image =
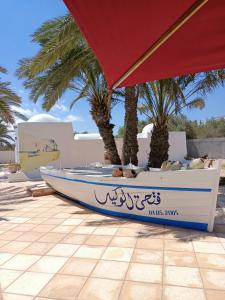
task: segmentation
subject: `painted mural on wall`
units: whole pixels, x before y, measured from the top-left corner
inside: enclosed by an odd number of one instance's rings
[[[50,163],[59,159],[60,155],[60,151],[58,150],[58,146],[54,139],[38,139],[35,137],[31,135],[24,132],[20,135],[20,146],[19,157],[21,168],[22,170],[27,172],[32,171],[36,169],[39,169],[40,166],[44,166],[49,164]]]

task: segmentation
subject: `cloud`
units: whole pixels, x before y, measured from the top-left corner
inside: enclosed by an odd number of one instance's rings
[[[28,118],[36,114],[37,114],[37,110],[35,109],[32,110],[28,108],[18,107],[16,106],[12,106],[12,109],[17,112],[21,114],[22,114]]]
[[[83,120],[80,116],[76,116],[71,114],[67,115],[62,121],[67,122],[71,122],[78,121],[82,122]]]
[[[68,108],[63,104],[56,104],[55,106],[54,104],[53,110],[59,110],[63,112],[69,111],[68,110]]]

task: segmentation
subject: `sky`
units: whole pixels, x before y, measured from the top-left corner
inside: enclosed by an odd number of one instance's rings
[[[20,80],[16,77],[15,72],[18,66],[18,61],[23,58],[31,57],[36,54],[39,48],[36,44],[32,42],[32,33],[40,27],[42,23],[50,19],[62,16],[66,14],[67,10],[64,4],[63,0],[0,0],[0,36],[1,40],[0,49],[0,65],[6,68],[9,72],[5,75],[1,75],[2,80],[11,82],[11,87],[22,99],[22,105],[19,111],[28,117],[28,118],[39,113],[44,113],[41,107],[41,100],[34,104],[29,99],[29,90],[25,90],[23,84],[23,80]],[[73,122],[74,131],[82,132],[84,131],[93,132],[97,132],[97,128],[90,115],[88,103],[83,99],[75,105],[72,110],[69,110],[69,105],[74,96],[71,92],[67,92],[61,98],[56,105],[49,113],[63,121],[69,121]],[[205,120],[212,117],[216,117],[225,116],[225,88],[218,88],[215,92],[209,95],[205,98],[206,102],[206,107],[202,110],[190,110],[184,112],[190,120]],[[119,126],[123,126],[124,113],[123,104],[119,103],[112,111],[112,121],[115,125],[114,133],[117,133]]]

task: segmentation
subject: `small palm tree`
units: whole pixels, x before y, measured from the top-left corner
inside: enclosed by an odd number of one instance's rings
[[[168,151],[169,147],[168,136],[168,121],[171,116],[178,114],[185,108],[203,108],[205,104],[204,100],[200,97],[193,98],[194,95],[203,96],[212,91],[219,85],[223,85],[225,77],[225,70],[219,70],[202,73],[200,73],[157,81],[147,83],[140,86],[141,91],[141,95],[143,98],[143,102],[139,109],[141,113],[145,114],[149,118],[151,119],[154,125],[151,138],[148,165],[152,167],[160,167],[163,161],[168,160]]]
[[[10,83],[8,82],[4,82],[0,81],[0,120],[4,121],[5,123],[9,123],[13,124],[15,121],[15,116],[22,117],[20,114],[15,111],[12,107],[16,107],[20,106],[21,102],[21,100],[19,96],[14,92],[10,89]],[[6,73],[6,69],[0,66],[0,73]]]
[[[104,142],[105,148],[110,156],[111,162],[113,164],[121,164],[120,157],[119,157],[113,133],[114,124],[110,123],[111,117],[111,105],[115,105],[116,102],[119,101],[120,93],[116,92],[111,95],[109,94],[106,81],[102,73],[93,72],[91,68],[90,70],[81,73],[79,77],[74,84],[74,89],[80,94],[75,98],[71,104],[71,109],[77,101],[82,99],[89,102],[90,106],[90,111],[91,115],[97,126],[100,134]],[[108,100],[110,96],[110,101]]]
[[[10,134],[9,135],[9,131],[6,125],[3,124],[1,120],[0,122],[0,149],[3,146],[7,146],[9,148],[13,148],[12,144],[9,142],[14,142],[14,140]]]

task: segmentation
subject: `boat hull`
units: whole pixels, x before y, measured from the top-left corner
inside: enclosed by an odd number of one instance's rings
[[[44,180],[60,193],[75,200],[89,208],[102,213],[120,217],[135,219],[143,221],[208,231],[212,231],[214,222],[219,179],[219,169],[180,171],[154,172],[142,172],[135,178],[114,178],[110,176],[90,175],[85,176],[78,173],[72,173],[61,170],[50,169],[43,167],[41,173]]]

